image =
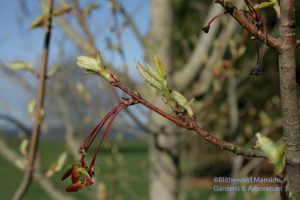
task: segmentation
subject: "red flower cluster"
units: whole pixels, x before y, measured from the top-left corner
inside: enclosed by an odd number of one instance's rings
[[[123,98],[123,101],[117,106],[110,111],[101,121],[91,132],[86,138],[78,151],[81,155],[80,162],[76,163],[63,174],[62,180],[64,180],[71,176],[72,184],[66,188],[66,192],[74,192],[85,187],[85,186],[89,186],[93,184],[92,176],[93,178],[95,171],[94,164],[99,151],[102,144],[115,118],[122,109],[128,106],[137,103],[132,99],[127,99]],[[88,166],[84,160],[86,155],[90,147],[97,135],[105,124],[107,124],[101,139],[91,160]]]
[[[92,178],[93,174],[90,173],[92,172],[88,172],[87,165],[86,167],[85,163],[75,163],[74,165],[65,172],[62,178],[63,181],[69,177],[71,177],[72,182],[73,184],[69,186],[65,189],[68,192],[74,192],[85,187],[93,184],[93,182]]]

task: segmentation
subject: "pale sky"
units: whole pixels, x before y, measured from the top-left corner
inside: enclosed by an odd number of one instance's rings
[[[3,67],[1,63],[7,63],[16,60],[22,60],[39,67],[41,51],[43,43],[43,29],[37,29],[31,30],[28,28],[33,20],[40,15],[40,13],[38,1],[28,1],[27,6],[27,15],[22,13],[20,1],[0,0],[0,25],[1,29],[0,34],[0,67]],[[22,86],[17,82],[10,78],[0,69],[0,113],[7,113],[30,125],[31,123],[26,113],[26,102],[33,97],[24,92]],[[95,38],[97,42],[97,46],[99,50],[106,59],[117,65],[121,63],[120,57],[106,49],[104,40],[107,38],[113,38],[109,31],[109,27],[112,23],[112,15],[107,6],[107,0],[82,0],[81,2],[84,6],[90,2],[95,2],[100,3],[100,9],[96,10],[92,15],[89,22],[92,32],[96,33]],[[123,0],[121,1],[125,8],[132,16],[142,34],[146,34],[149,24],[149,2],[145,0]],[[127,62],[130,67],[130,74],[135,77],[137,73],[135,69],[135,61],[143,59],[143,51],[140,45],[134,37],[130,29],[126,28],[123,33],[123,46],[126,54]],[[50,65],[58,60],[59,52],[57,46],[65,38],[54,22],[50,54]],[[71,56],[76,55],[76,49],[71,42],[65,42],[65,51]],[[31,79],[31,75],[25,72],[25,77]]]

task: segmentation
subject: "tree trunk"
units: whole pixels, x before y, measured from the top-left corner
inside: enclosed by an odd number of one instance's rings
[[[153,136],[150,142],[149,155],[150,153],[150,186],[149,195],[151,200],[175,200],[179,198],[180,184],[179,139],[178,128],[166,120],[154,113],[150,113],[150,127],[158,132],[159,134]],[[172,13],[171,0],[151,0],[151,26],[146,45],[146,52],[145,56],[148,63],[150,64],[155,54],[159,55],[166,69],[167,73],[172,65],[171,60],[171,43],[172,21]],[[167,108],[156,95],[152,101],[159,105],[158,106],[166,110]]]
[[[296,39],[295,4],[295,0],[282,0],[281,3],[281,15],[280,34],[282,42],[285,46],[279,56],[280,85],[281,93],[281,98],[283,121],[284,136],[287,144],[286,157],[287,164],[286,165],[286,170],[287,174],[289,191],[296,195],[296,199],[300,199],[300,131],[299,133],[300,127],[298,109],[298,103],[296,87],[296,64],[295,57]]]

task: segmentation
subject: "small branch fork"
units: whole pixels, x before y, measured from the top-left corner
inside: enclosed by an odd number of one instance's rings
[[[212,144],[220,148],[231,152],[237,155],[240,155],[248,157],[257,157],[266,158],[265,154],[258,150],[250,148],[240,147],[217,138],[211,135],[206,131],[200,128],[200,127],[194,118],[188,116],[180,113],[175,116],[168,113],[155,106],[143,98],[140,94],[129,89],[113,76],[112,77],[111,85],[115,87],[120,89],[132,98],[130,102],[132,103],[126,106],[137,104],[141,104],[172,122],[188,130],[192,130],[207,141]]]
[[[278,39],[270,35],[265,32],[267,30],[258,30],[256,25],[251,21],[238,9],[231,3],[227,1],[223,0],[215,0],[215,3],[217,3],[224,7],[227,13],[228,13],[241,25],[253,35],[270,47],[274,49],[276,52],[280,53],[284,51],[285,49],[285,45]]]

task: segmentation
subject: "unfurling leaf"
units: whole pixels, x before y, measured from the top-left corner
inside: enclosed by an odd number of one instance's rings
[[[83,56],[79,56],[78,58],[77,56],[77,65],[81,67],[83,69],[89,72],[93,72],[96,73],[96,71],[101,70],[99,69],[103,68],[102,63],[98,63],[100,62],[95,59],[90,57]]]
[[[28,101],[27,106],[27,111],[29,116],[33,117],[34,115],[35,107],[35,103],[36,105],[35,99],[30,99],[32,100]]]
[[[277,2],[276,3],[273,7],[273,8],[275,11],[277,15],[277,18],[280,18],[280,7],[278,1],[279,0],[273,0]]]
[[[270,161],[274,161],[276,156],[276,151],[277,147],[273,141],[267,137],[258,133],[256,135],[257,139],[257,143],[260,148],[266,155]]]
[[[271,1],[264,1],[266,2],[262,2],[254,6],[255,11],[256,10],[263,9],[267,7],[274,6],[275,3]]]
[[[86,15],[90,15],[92,11],[99,8],[100,7],[99,4],[95,3],[91,3],[89,4],[84,8],[84,12]]]
[[[49,14],[45,11],[48,9],[46,5],[44,3],[43,6],[44,14],[43,14],[35,19],[32,23],[30,27],[30,29],[41,27],[42,27],[47,23],[49,16]],[[52,16],[58,16],[62,15],[66,13],[68,13],[72,10],[72,6],[67,5],[69,4],[63,3],[62,2],[62,7],[52,12]]]
[[[81,67],[82,69],[86,71],[86,74],[96,74],[100,76],[105,79],[111,83],[115,82],[117,79],[117,77],[115,76],[107,69],[102,60],[100,54],[98,54],[96,59],[90,57],[82,56],[77,57],[77,65]]]
[[[69,13],[71,11],[73,7],[68,5],[65,5],[65,6],[59,9],[53,11],[53,16],[58,16],[62,15],[66,13]]]
[[[61,171],[61,170],[63,167],[67,158],[67,154],[65,151],[61,153],[57,159],[57,160],[54,161],[50,166],[46,173],[46,177],[50,177],[54,175],[54,173]]]
[[[276,154],[274,166],[275,166],[275,173],[280,174],[284,170],[285,166],[285,145],[282,145],[278,147]]]
[[[87,177],[91,178],[89,173],[88,173],[87,169],[83,167],[79,167],[78,170],[79,174],[81,174]]]
[[[62,69],[58,66],[53,66],[49,71],[47,74],[47,77],[50,77],[54,75]]]
[[[278,174],[282,172],[285,166],[285,145],[282,145],[278,147],[272,140],[265,136],[259,133],[256,134],[257,140],[257,146],[259,146],[261,150],[265,153],[269,161],[273,164],[274,164],[275,172]]]
[[[162,80],[166,80],[166,75],[163,64],[162,63],[158,56],[155,56],[154,59],[154,63],[159,74]]]
[[[137,69],[140,74],[145,81],[152,87],[159,91],[162,97],[164,102],[170,106],[173,111],[177,112],[179,108],[183,108],[184,109],[188,112],[189,116],[193,117],[193,113],[192,108],[188,101],[183,95],[176,91],[172,91],[172,90],[168,88],[167,79],[165,71],[162,63],[159,58],[155,55],[154,60],[155,67],[152,67],[148,65],[144,66],[142,66],[139,62],[137,65]]]
[[[20,70],[31,71],[31,72],[35,70],[33,69],[32,65],[29,64],[22,61],[17,60],[17,61],[12,62],[8,64],[7,65],[8,68],[12,70]]]
[[[30,26],[30,30],[31,29],[39,27],[44,26],[44,24],[47,22],[48,18],[48,14],[44,14],[40,16],[34,20]]]
[[[26,156],[28,152],[29,140],[27,139],[26,139],[22,140],[22,141],[19,148],[20,151],[23,156]]]
[[[140,74],[145,81],[151,86],[155,88],[159,91],[162,91],[162,85],[149,70],[150,69],[148,69],[144,67],[139,63],[137,65],[137,69]]]
[[[273,9],[274,9],[276,13],[278,18],[280,17],[280,7],[278,1],[279,0],[271,0],[269,1],[265,1],[258,4],[254,6],[254,9],[257,10],[263,9],[269,7],[273,7]]]
[[[178,105],[184,108],[185,108],[189,115],[189,116],[193,117],[194,114],[191,106],[188,100],[180,93],[174,90],[173,90],[171,94],[172,94],[173,99],[175,100]]]
[[[154,59],[155,68],[154,68],[147,64],[146,66],[142,66],[139,62],[137,65],[137,69],[145,81],[151,86],[155,88],[165,97],[169,96],[170,94],[168,87],[166,76],[163,66],[161,62],[157,56],[155,56]]]

